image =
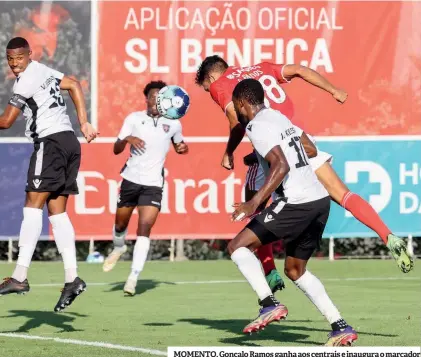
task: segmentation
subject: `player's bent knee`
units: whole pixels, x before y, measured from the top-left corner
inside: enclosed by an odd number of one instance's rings
[[[44,206],[50,194],[49,192],[27,192],[26,198],[25,201],[25,207],[31,208],[42,209]]]
[[[118,233],[122,233],[126,231],[128,225],[124,223],[118,222],[116,222],[114,228],[115,232]]]
[[[295,281],[299,279],[304,273],[305,272],[305,268],[303,268],[293,265],[295,266],[286,266],[284,269],[284,273],[290,280]]]
[[[237,249],[245,247],[251,250],[255,250],[253,249],[255,248],[248,245],[243,241],[241,240],[234,239],[230,241],[227,248],[229,255],[232,255]]]
[[[236,243],[232,240],[228,245],[227,250],[228,248],[228,252],[230,256],[238,249],[244,246],[240,244],[240,245]]]

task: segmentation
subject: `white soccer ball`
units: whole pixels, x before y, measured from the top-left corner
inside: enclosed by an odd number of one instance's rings
[[[182,88],[178,86],[174,85],[170,85],[161,89],[158,93],[156,104],[158,112],[160,113],[160,115],[166,118],[175,120],[183,117],[187,112],[189,108],[190,103],[190,99],[188,93]]]

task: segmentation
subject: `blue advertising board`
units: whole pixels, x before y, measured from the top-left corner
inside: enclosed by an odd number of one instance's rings
[[[352,192],[357,193],[371,204],[376,210],[384,221],[395,234],[405,237],[409,235],[421,237],[421,140],[399,140],[393,137],[387,140],[379,140],[380,136],[374,140],[355,140],[355,138],[325,138],[317,141],[318,148],[333,155],[333,167]],[[33,149],[31,143],[15,142],[2,142],[0,146],[0,195],[1,199],[0,212],[0,240],[18,237],[22,218],[22,208],[24,203],[26,178],[30,155]],[[323,237],[345,238],[360,237],[377,237],[375,233],[362,224],[336,203],[332,203],[330,217]],[[43,227],[41,239],[48,239],[49,234],[49,224],[47,212],[43,216]]]
[[[345,140],[335,141],[317,141],[318,149],[334,154],[333,167],[352,192],[357,193],[373,206],[387,225],[394,233],[404,237],[409,235],[421,236],[421,140],[397,140],[349,141]],[[325,232],[325,237],[377,237],[375,233],[358,221],[337,204],[332,203],[330,217]]]

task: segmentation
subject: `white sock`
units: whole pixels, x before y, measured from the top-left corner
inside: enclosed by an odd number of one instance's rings
[[[64,265],[65,273],[65,282],[68,283],[72,282],[78,277],[77,270],[77,264],[75,244],[75,232],[72,224],[66,212],[60,214],[54,215],[49,217],[50,222],[52,226],[53,233],[58,250],[62,257]]]
[[[259,261],[255,255],[248,249],[244,247],[240,247],[232,253],[231,258],[238,268],[257,294],[260,300],[264,300],[264,299],[272,294],[271,290],[266,280]]]
[[[304,292],[304,293],[311,301],[321,313],[328,321],[331,324],[341,319],[341,316],[338,310],[329,297],[323,285],[319,279],[313,275],[307,270],[301,277],[294,282],[296,286]]]
[[[133,258],[131,274],[130,273],[129,279],[133,280],[137,280],[140,273],[143,269],[145,262],[146,262],[150,246],[150,238],[143,236],[138,236],[134,249],[133,254]]]
[[[125,240],[127,233],[127,229],[123,232],[116,232],[115,228],[115,224],[113,227],[113,237],[114,249],[116,250],[123,249],[123,248],[125,244]]]
[[[42,209],[23,207],[23,220],[21,226],[19,238],[19,252],[16,269],[11,277],[21,282],[27,278],[27,271],[30,265],[35,248],[42,231],[42,216],[43,212]]]

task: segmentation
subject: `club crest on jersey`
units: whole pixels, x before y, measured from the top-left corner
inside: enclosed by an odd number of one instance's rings
[[[165,133],[168,133],[170,129],[170,125],[164,124],[162,125],[164,126],[162,126]]]

